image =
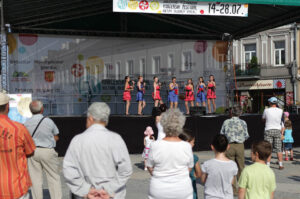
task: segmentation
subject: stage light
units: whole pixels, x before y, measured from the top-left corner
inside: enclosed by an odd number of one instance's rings
[[[7,32],[10,33],[11,33],[11,25],[9,24],[5,24],[6,29],[7,27]]]

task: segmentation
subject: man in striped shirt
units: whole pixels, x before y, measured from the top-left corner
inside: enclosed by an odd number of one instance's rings
[[[0,93],[0,199],[29,199],[28,189],[31,185],[31,181],[29,175],[27,165],[27,160],[26,156],[33,154],[36,147],[35,146],[34,142],[26,128],[22,124],[13,121],[8,118],[9,106],[9,98],[5,93]]]

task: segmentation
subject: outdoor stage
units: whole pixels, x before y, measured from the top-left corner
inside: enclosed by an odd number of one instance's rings
[[[122,136],[127,145],[128,149],[130,153],[142,153],[144,147],[143,142],[144,135],[143,132],[147,126],[152,126],[155,133],[155,137],[157,137],[157,129],[156,129],[153,117],[149,116],[120,116],[114,115],[110,117],[108,128],[109,129],[118,133]],[[195,151],[210,150],[210,144],[214,136],[219,133],[223,122],[227,117],[223,115],[216,115],[218,116],[187,117],[185,128],[192,130],[196,135],[196,140],[194,149]],[[70,142],[74,136],[84,131],[86,119],[85,117],[51,117],[58,127],[60,131],[59,140],[56,149],[60,156],[64,156]],[[245,115],[240,118],[244,119],[247,123],[250,137],[245,144],[248,149],[254,140],[259,140],[263,139],[264,125],[261,118],[261,115]],[[295,142],[294,146],[300,146],[300,115],[291,115],[290,118],[293,123],[293,135]]]

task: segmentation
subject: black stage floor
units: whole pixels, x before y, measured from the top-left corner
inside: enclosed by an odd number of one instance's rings
[[[143,145],[144,131],[147,126],[152,126],[156,137],[157,135],[157,130],[154,122],[154,118],[150,116],[124,116],[114,115],[110,117],[108,129],[118,133],[122,136],[127,145],[128,149],[130,153],[142,153],[144,147]],[[196,140],[194,149],[195,151],[210,150],[210,144],[214,136],[219,133],[223,122],[228,117],[224,115],[216,115],[212,116],[192,116],[187,117],[185,128],[192,130],[196,136]],[[60,156],[64,156],[70,142],[73,137],[85,130],[86,117],[51,117],[59,128],[60,132],[60,140],[58,141],[56,149]],[[261,115],[246,115],[240,118],[244,119],[247,123],[250,137],[245,144],[248,149],[254,140],[263,140],[264,124],[261,119]],[[300,115],[291,115],[290,118],[293,123],[293,135],[295,142],[294,146],[300,146]]]

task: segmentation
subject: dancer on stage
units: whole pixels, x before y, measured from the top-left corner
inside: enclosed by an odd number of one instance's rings
[[[143,81],[143,77],[141,76],[138,77],[137,88],[137,97],[136,101],[138,102],[138,115],[142,115],[142,110],[145,108],[146,104],[144,97],[145,91],[146,82],[145,84]]]
[[[211,102],[213,105],[213,113],[217,112],[216,111],[216,106],[215,102],[216,96],[216,85],[215,80],[213,75],[211,75],[210,74],[209,79],[207,86],[208,87],[207,96],[208,109],[209,113],[212,113],[211,108]]]
[[[197,107],[201,106],[205,107],[206,105],[206,96],[205,91],[206,87],[203,77],[200,77],[199,80],[197,87],[197,93],[196,102],[196,106],[199,106]]]
[[[132,83],[131,81],[132,85],[130,84],[130,78],[129,76],[125,76],[125,83],[123,95],[123,101],[127,102],[126,103],[126,110],[125,114],[128,115],[129,115],[129,111],[131,98],[131,93],[129,93],[133,90],[135,82],[133,80]]]
[[[172,81],[169,85],[169,92],[168,99],[170,103],[170,108],[172,109],[173,107],[176,108],[178,107],[178,98],[179,88],[177,83],[176,82],[176,77],[172,77]]]
[[[154,79],[153,87],[154,91],[152,95],[154,102],[154,106],[157,107],[158,107],[158,104],[163,104],[163,102],[161,98],[160,93],[161,83],[159,83],[158,77],[155,76],[153,79]]]
[[[193,107],[194,107],[194,86],[191,78],[189,78],[187,83],[185,87],[185,100],[184,98],[185,102],[186,112],[187,115],[190,114],[189,107],[189,103],[190,101],[190,106]]]

